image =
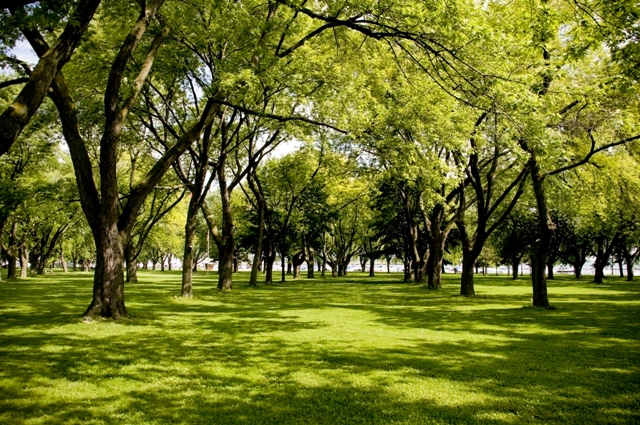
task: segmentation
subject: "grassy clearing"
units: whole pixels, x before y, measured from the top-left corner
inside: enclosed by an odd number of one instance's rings
[[[343,280],[303,280],[266,287],[248,288],[248,275],[241,274],[229,294],[213,290],[216,275],[197,275],[194,300],[175,298],[179,291],[178,273],[140,273],[141,283],[127,286],[127,305],[134,318],[117,323],[110,321],[82,322],[80,315],[91,299],[91,274],[60,274],[0,284],[0,424],[166,424],[430,424],[469,423],[640,423],[640,284],[611,279],[602,287],[564,277],[548,285],[554,312],[529,308],[530,292],[527,279],[514,283],[505,277],[477,277],[478,298],[470,300],[455,296],[458,289],[455,276],[445,276],[444,290],[435,292],[400,282],[400,275],[382,275],[374,279],[353,273]]]

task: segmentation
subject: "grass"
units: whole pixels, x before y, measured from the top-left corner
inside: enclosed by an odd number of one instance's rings
[[[213,291],[216,275],[197,274],[194,300],[178,299],[180,276],[175,272],[140,272],[141,283],[127,285],[126,296],[132,318],[119,322],[107,321],[83,322],[80,315],[91,299],[91,275],[86,273],[55,274],[0,284],[0,424],[350,424],[551,423],[640,423],[640,285],[612,278],[602,287],[562,276],[548,285],[553,311],[528,308],[531,297],[527,279],[513,283],[506,277],[477,277],[477,299],[457,298],[457,277],[445,275],[443,291],[429,291],[419,286],[401,283],[399,274],[370,278],[355,273],[342,280],[305,280],[249,289],[247,274],[238,275],[233,292]]]

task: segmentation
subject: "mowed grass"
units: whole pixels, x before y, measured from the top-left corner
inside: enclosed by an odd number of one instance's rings
[[[81,315],[91,299],[91,274],[85,273],[56,274],[0,284],[0,424],[348,424],[555,423],[640,423],[640,284],[611,278],[601,287],[565,276],[549,283],[550,300],[557,310],[530,309],[531,292],[527,278],[514,283],[507,277],[477,277],[478,298],[468,300],[457,296],[459,276],[445,275],[443,291],[433,291],[402,282],[399,274],[380,274],[376,279],[353,273],[344,279],[306,280],[249,288],[247,274],[236,275],[233,292],[214,291],[216,275],[197,274],[193,300],[178,299],[180,276],[177,272],[142,272],[139,283],[126,285],[126,300],[132,319],[83,323]]]

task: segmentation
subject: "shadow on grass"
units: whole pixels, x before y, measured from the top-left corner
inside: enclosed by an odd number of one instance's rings
[[[194,300],[178,299],[180,272],[141,273],[141,283],[127,285],[127,303],[134,319],[83,323],[79,319],[91,296],[91,274],[54,275],[3,284],[0,289],[0,423],[218,423],[222,424],[455,423],[637,423],[640,419],[640,330],[638,322],[640,295],[637,285],[617,282],[606,288],[562,279],[550,285],[550,299],[559,310],[549,311],[526,308],[531,295],[525,279],[515,283],[505,278],[477,277],[478,291],[488,298],[464,299],[457,296],[456,276],[445,276],[443,291],[430,291],[400,282],[400,275],[373,277],[351,275],[352,282],[300,280],[255,288],[246,287],[248,275],[240,274],[231,293],[214,291],[217,275],[197,274]]]

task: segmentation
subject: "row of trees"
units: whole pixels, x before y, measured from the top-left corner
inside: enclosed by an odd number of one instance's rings
[[[256,258],[265,258],[268,277],[277,253],[296,262],[317,255],[340,275],[348,259],[362,248],[372,258],[380,251],[374,223],[393,224],[406,266],[406,277],[438,289],[447,242],[455,229],[462,253],[462,295],[474,296],[473,269],[491,236],[521,207],[536,217],[536,238],[530,246],[534,305],[547,308],[546,269],[553,256],[555,186],[578,187],[591,171],[597,184],[603,181],[605,162],[635,167],[637,131],[637,5],[629,0],[615,3],[550,1],[502,2],[300,2],[281,0],[222,2],[153,0],[149,1],[11,1],[1,12],[3,65],[12,69],[2,84],[5,107],[0,120],[0,154],[7,163],[21,147],[41,137],[50,151],[60,150],[62,139],[71,161],[60,154],[46,154],[54,171],[72,165],[78,195],[67,205],[80,205],[95,244],[94,298],[84,314],[118,318],[125,315],[124,274],[134,281],[137,259],[158,224],[184,196],[187,200],[183,264],[194,263],[197,217],[201,212],[219,254],[219,289],[230,289],[237,241],[233,196],[243,191],[256,217]],[[304,151],[282,167],[261,167],[267,155],[283,141],[320,142],[320,149]],[[24,39],[41,59],[34,67],[19,60],[9,50]],[[290,170],[299,163],[307,163],[304,183],[294,182]],[[191,267],[183,267],[183,295],[191,296]],[[207,195],[214,186],[219,194],[219,208],[213,208]],[[323,205],[294,220],[302,205]],[[16,204],[8,200],[1,207],[15,216]],[[289,189],[276,201],[275,188],[280,183]],[[2,228],[12,228],[7,212],[3,214]],[[5,251],[15,257],[16,238]],[[303,248],[294,256],[290,252],[295,243]]]

